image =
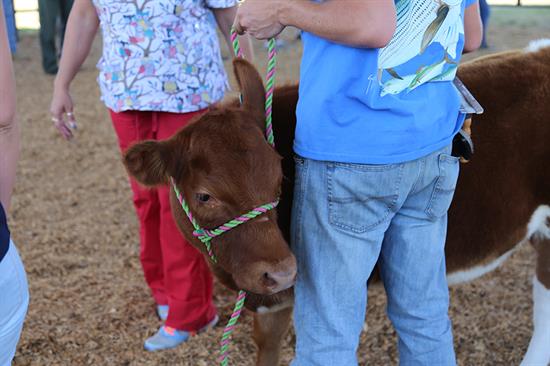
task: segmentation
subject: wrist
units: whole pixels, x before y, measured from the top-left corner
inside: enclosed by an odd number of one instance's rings
[[[291,26],[293,25],[291,20],[293,12],[292,8],[296,0],[278,0],[276,9],[277,19],[280,24],[284,26]]]
[[[70,80],[66,80],[63,78],[58,74],[58,75],[54,80],[54,90],[68,90],[70,85]]]

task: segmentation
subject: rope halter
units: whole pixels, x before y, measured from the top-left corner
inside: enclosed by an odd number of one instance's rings
[[[217,259],[212,250],[211,240],[236,227],[261,215],[275,208],[279,202],[278,200],[259,206],[244,214],[231,220],[215,229],[206,229],[201,227],[193,216],[188,205],[183,196],[175,184],[175,180],[171,177],[171,183],[177,198],[193,227],[194,228],[193,235],[197,238],[205,245],[208,255],[213,263],[217,263]],[[219,361],[222,366],[227,366],[229,353],[230,337],[235,328],[244,306],[246,295],[245,291],[240,290],[237,299],[233,312],[222,336]]]
[[[211,242],[212,239],[222,234],[267,212],[277,207],[279,200],[274,201],[260,206],[253,209],[247,213],[237,217],[214,229],[206,229],[201,227],[193,216],[188,205],[183,196],[177,187],[173,178],[171,178],[171,183],[179,203],[189,219],[194,229],[193,235],[201,241],[205,245],[208,254],[213,263],[217,263],[217,259],[212,251]]]

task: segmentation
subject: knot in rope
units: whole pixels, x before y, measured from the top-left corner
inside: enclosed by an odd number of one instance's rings
[[[200,228],[193,231],[193,236],[198,238],[200,241],[204,243],[204,242],[212,240],[212,238],[216,237],[217,235],[213,233],[209,230],[201,228]]]

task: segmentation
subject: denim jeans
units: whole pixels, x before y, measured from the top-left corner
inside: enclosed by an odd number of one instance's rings
[[[357,366],[356,352],[365,317],[367,298],[367,281],[377,261],[388,299],[387,313],[398,334],[400,365],[455,365],[451,325],[448,315],[449,296],[446,275],[444,249],[447,221],[447,212],[452,200],[459,171],[458,159],[449,155],[451,150],[450,146],[420,159],[399,164],[381,165],[352,164],[317,161],[297,157],[292,227],[292,246],[298,261],[294,322],[297,339],[294,366]]]
[[[23,265],[13,242],[10,242],[10,246],[7,253],[0,263],[0,366],[9,366],[14,356],[23,325],[29,302],[29,297],[27,281]]]

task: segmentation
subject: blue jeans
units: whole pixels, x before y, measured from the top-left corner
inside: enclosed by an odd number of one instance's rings
[[[0,366],[9,366],[15,354],[16,348],[21,332],[29,301],[29,297],[27,281],[23,265],[13,242],[10,242],[10,246],[7,253],[0,263]]]
[[[367,295],[367,281],[377,261],[388,299],[387,313],[398,334],[400,365],[455,365],[451,325],[448,315],[449,300],[444,253],[448,210],[453,196],[459,171],[458,159],[449,155],[451,150],[450,146],[420,159],[400,164],[380,165],[351,164],[317,161],[297,157],[292,227],[292,246],[298,261],[294,322],[297,338],[294,366],[346,366],[357,365],[356,353],[360,334],[365,318]]]

